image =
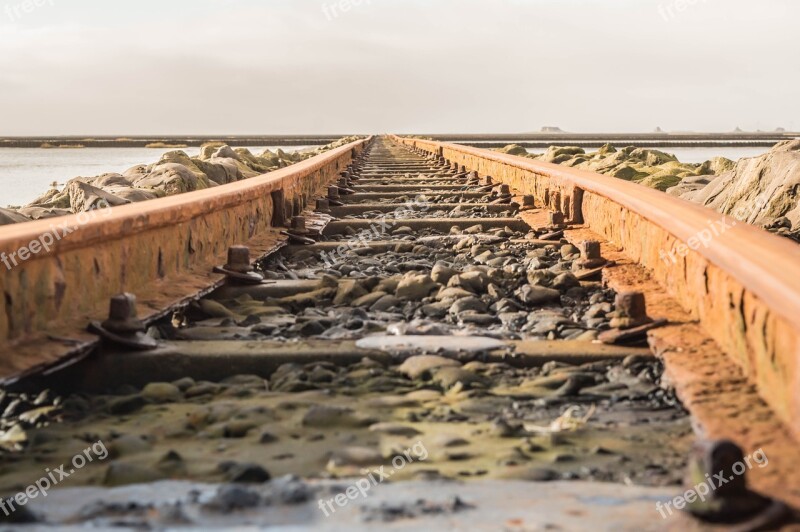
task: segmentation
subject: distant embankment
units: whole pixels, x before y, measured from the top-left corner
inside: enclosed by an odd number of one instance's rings
[[[71,137],[10,137],[0,138],[0,148],[7,147],[37,148],[42,147],[122,147],[141,148],[151,146],[176,146],[197,147],[209,142],[221,142],[231,147],[250,146],[291,146],[324,145],[331,143],[346,135],[311,136],[307,135],[274,135],[272,136],[203,136],[181,137]]]
[[[781,141],[800,137],[800,133],[772,132],[774,133],[733,133],[699,134],[695,133],[677,134],[658,133],[646,134],[608,134],[596,133],[590,134],[552,133],[507,134],[419,135],[443,142],[452,142],[486,148],[499,148],[513,143],[528,148],[546,148],[552,146],[571,146],[590,147],[610,143],[617,145],[635,145],[641,147],[771,147]]]

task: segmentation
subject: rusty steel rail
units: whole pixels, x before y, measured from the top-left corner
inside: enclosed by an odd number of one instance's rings
[[[524,194],[534,195],[540,205],[563,213],[572,223],[582,223],[622,249],[626,255],[649,271],[658,282],[701,326],[756,385],[760,395],[796,436],[800,437],[800,252],[797,244],[692,203],[634,183],[595,173],[467,146],[393,136],[394,140],[418,148],[506,183]],[[709,231],[713,236],[707,246],[699,239],[708,240]]]
[[[362,151],[372,139],[362,139],[285,168],[245,180],[212,188],[149,201],[116,207],[92,217],[83,214],[0,227],[0,252],[7,257],[16,252],[18,265],[0,265],[0,286],[4,299],[0,309],[0,379],[60,360],[78,344],[92,344],[92,337],[81,333],[90,319],[102,318],[107,314],[109,297],[124,291],[136,293],[145,318],[165,309],[169,304],[194,295],[218,282],[223,277],[211,273],[211,266],[222,263],[227,247],[236,244],[247,244],[257,251],[264,251],[278,241],[276,228],[293,214],[299,214],[311,199]],[[63,227],[77,228],[45,249],[35,243],[44,234],[63,234]],[[27,260],[19,260],[19,249],[35,247],[39,252],[27,254]]]

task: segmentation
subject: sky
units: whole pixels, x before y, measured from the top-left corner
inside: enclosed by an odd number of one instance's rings
[[[285,0],[0,0],[0,135],[110,135],[412,133],[530,133],[549,125],[576,132],[649,132],[658,127],[670,131],[708,131],[800,129],[800,65],[797,35],[800,6],[798,0]]]

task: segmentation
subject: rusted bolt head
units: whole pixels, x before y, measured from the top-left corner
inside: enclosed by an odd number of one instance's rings
[[[452,163],[452,168],[454,171],[458,171],[458,164],[455,162]]]
[[[123,293],[114,296],[110,299],[109,312],[109,318],[102,323],[102,327],[116,334],[127,335],[137,333],[145,330],[144,324],[137,318],[136,305],[136,296],[130,293]]]
[[[328,200],[329,199],[317,199],[316,202],[316,210],[320,211],[321,212],[325,212],[330,210],[330,204]]]
[[[306,220],[304,216],[294,216],[291,221],[291,229],[295,231],[306,231]]]
[[[530,195],[524,195],[522,199],[524,208],[525,207],[534,207],[535,203],[534,200],[534,196]]]
[[[511,192],[510,189],[509,185],[504,184],[500,186],[500,194],[505,195],[510,195]]]
[[[328,191],[328,198],[336,200],[340,199],[339,198],[339,187],[335,186],[329,186]]]
[[[726,479],[726,483],[719,485],[712,493],[712,498],[722,498],[747,492],[747,484],[745,475],[746,469],[744,459],[744,454],[740,447],[730,440],[720,440],[714,441],[700,440],[695,443],[692,449],[692,455],[689,481],[695,484],[703,481],[707,478],[721,475]]]
[[[241,273],[246,273],[252,271],[252,268],[250,264],[250,255],[249,248],[246,246],[236,245],[238,246],[231,246],[228,250],[228,261],[225,267],[225,269]]]
[[[113,296],[110,300],[109,313],[108,320],[124,320],[137,317],[136,308],[136,298],[134,294],[128,293],[124,293]]]
[[[492,177],[487,175],[487,176],[484,177],[484,181],[483,179],[485,185],[491,185],[493,184],[493,180]]]
[[[601,250],[600,241],[588,240],[581,242],[578,246],[581,252],[581,258],[585,260],[594,259],[601,259]]]
[[[551,225],[563,225],[565,220],[564,213],[557,211],[551,211],[549,214],[549,221]]]
[[[616,308],[620,315],[626,317],[634,319],[643,319],[647,317],[646,310],[646,306],[644,293],[636,291],[624,292],[616,294],[615,301]]]
[[[345,188],[349,187],[349,182],[347,178],[343,177],[339,179],[338,183],[339,187]]]

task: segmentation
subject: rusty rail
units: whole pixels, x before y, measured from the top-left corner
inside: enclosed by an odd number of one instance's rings
[[[109,297],[123,291],[135,292],[146,317],[183,298],[190,297],[222,278],[211,274],[210,267],[221,260],[230,245],[248,243],[258,252],[277,242],[276,231],[270,229],[297,213],[366,146],[370,139],[363,139],[285,168],[235,183],[150,201],[117,207],[91,217],[83,214],[0,227],[0,253],[7,257],[23,248],[33,249],[32,243],[39,240],[38,252],[10,267],[0,263],[0,289],[4,298],[0,310],[0,377],[6,377],[58,360],[79,342],[91,342],[91,337],[79,334],[90,320],[106,316]],[[42,249],[40,237],[45,234],[62,234],[61,226],[78,228]],[[67,335],[72,342],[52,339]]]
[[[622,249],[627,256],[650,271],[654,277],[700,324],[707,333],[757,386],[761,396],[787,425],[796,437],[800,437],[800,330],[800,246],[697,205],[630,182],[594,173],[472,147],[394,136],[395,140],[431,153],[506,183],[524,194],[534,195],[540,205],[563,212],[571,222],[583,223]],[[713,236],[707,246],[700,241],[708,235],[709,230]]]

